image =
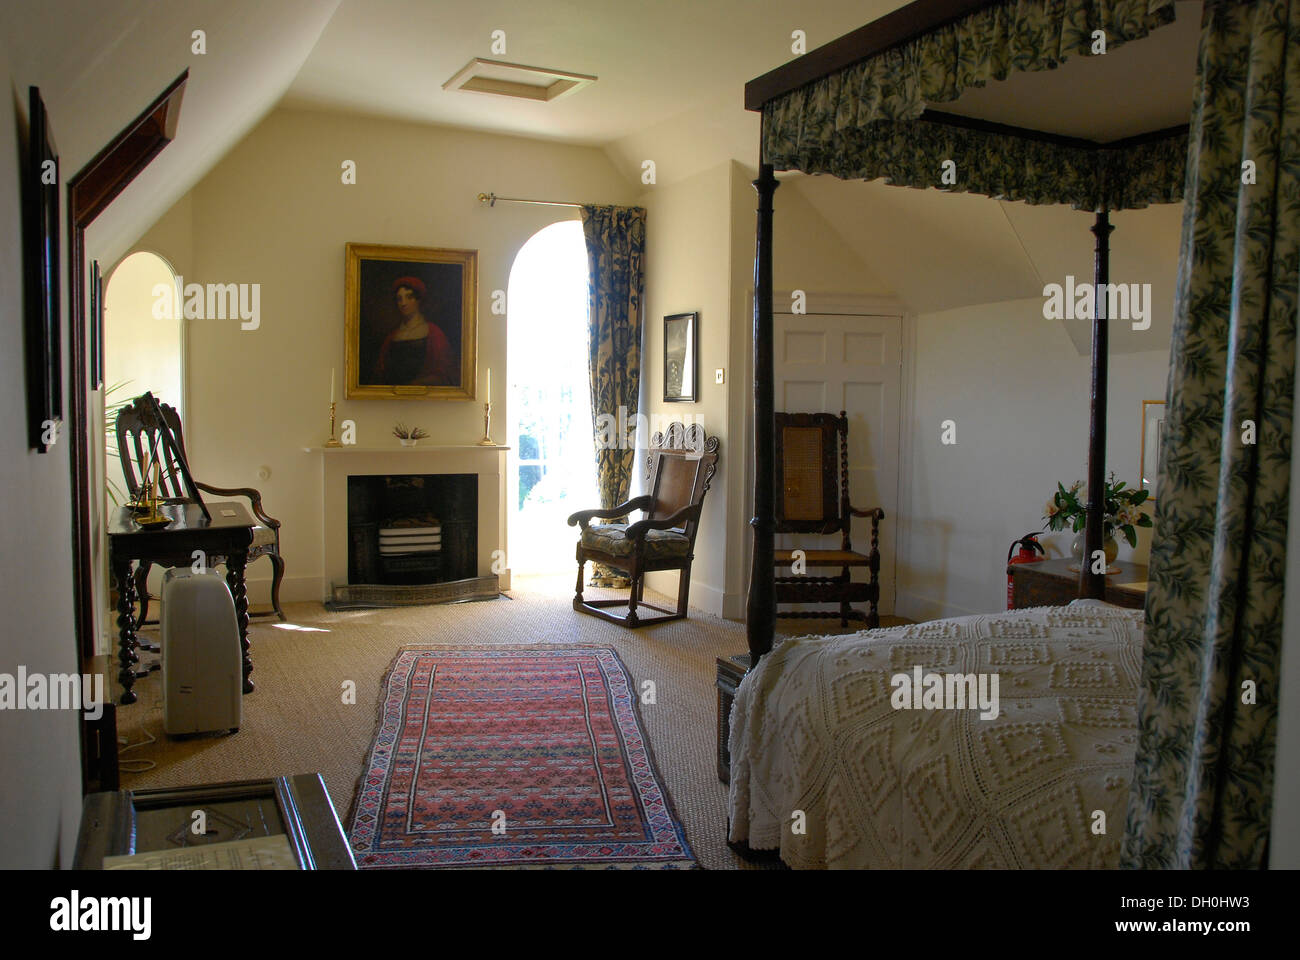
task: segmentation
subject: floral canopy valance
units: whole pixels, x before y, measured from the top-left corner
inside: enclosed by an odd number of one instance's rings
[[[890,184],[943,189],[1035,203],[1067,203],[1079,209],[1130,209],[1182,199],[1188,145],[1187,130],[1108,147],[1060,138],[1029,138],[1009,130],[994,132],[921,119],[929,105],[954,101],[967,89],[1005,78],[1012,72],[1054,69],[1072,55],[1092,55],[1096,31],[1102,31],[1107,52],[1175,20],[1174,0],[1013,0],[977,12],[766,103],[763,109],[763,155],[775,169],[870,180],[884,177]],[[944,183],[945,168],[955,174]]]

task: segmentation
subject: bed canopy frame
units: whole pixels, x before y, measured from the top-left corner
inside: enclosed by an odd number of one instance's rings
[[[774,543],[773,195],[778,185],[775,169],[832,174],[842,179],[886,179],[897,185],[938,188],[1035,203],[1065,203],[1094,212],[1094,292],[1109,281],[1110,211],[1181,200],[1188,135],[1186,124],[1105,143],[932,110],[917,91],[929,79],[907,46],[928,39],[945,45],[940,52],[960,61],[972,38],[961,34],[963,24],[983,15],[1001,61],[965,81],[966,88],[1005,78],[1011,70],[1038,71],[1055,67],[1078,48],[1061,54],[1027,49],[1008,0],[917,0],[749,82],[745,88],[745,109],[762,112],[754,282],[754,539],[746,622],[751,664],[771,650],[775,630]],[[1085,560],[1102,546],[1103,532],[1109,336],[1106,298],[1098,296],[1093,309]],[[1118,0],[1106,25],[1110,46],[1143,38],[1154,28],[1174,22],[1174,0]],[[937,165],[912,141],[931,142],[961,154],[975,170],[974,184],[942,185]],[[1085,0],[1066,0],[1044,16],[1061,15],[1061,6],[1086,20],[1064,25],[1091,34],[1098,8]],[[1105,574],[1082,562],[1078,597],[1104,598]],[[1010,155],[1020,171],[995,170],[1000,160],[981,170],[980,153]],[[929,102],[956,99],[964,85],[956,81]],[[915,68],[913,73],[899,82],[897,72]]]

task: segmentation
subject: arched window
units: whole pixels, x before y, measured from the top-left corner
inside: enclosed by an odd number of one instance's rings
[[[597,505],[595,454],[588,373],[587,258],[581,222],[572,220],[553,223],[532,236],[519,251],[511,269],[508,291],[507,340],[510,465],[509,475],[510,563],[513,574],[565,572],[572,564],[572,550],[556,548],[558,542],[572,539],[573,530],[564,523],[571,512]]]

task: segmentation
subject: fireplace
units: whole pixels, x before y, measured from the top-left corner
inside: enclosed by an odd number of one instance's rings
[[[416,446],[304,448],[319,459],[322,495],[322,601],[334,607],[437,603],[494,595],[510,588],[510,570],[507,560],[505,482],[507,446],[429,444]],[[403,535],[424,541],[411,546],[439,546],[439,550],[400,550]],[[404,527],[387,523],[408,511]],[[380,553],[381,540],[390,550]]]
[[[348,584],[418,585],[470,579],[477,575],[477,553],[478,476],[473,474],[350,475],[347,480]]]

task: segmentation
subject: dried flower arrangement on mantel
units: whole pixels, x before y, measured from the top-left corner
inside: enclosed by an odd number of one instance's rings
[[[405,424],[398,422],[393,429],[393,435],[398,438],[402,446],[414,446],[418,440],[426,438],[430,435],[420,427],[408,428]]]

